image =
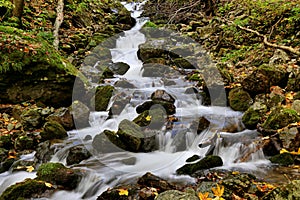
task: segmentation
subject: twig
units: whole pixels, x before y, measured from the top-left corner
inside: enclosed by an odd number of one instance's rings
[[[54,38],[53,45],[56,50],[58,50],[59,42],[59,29],[63,21],[64,17],[63,11],[64,7],[64,0],[58,0],[58,4],[56,9],[57,13],[56,21],[55,21],[53,34]]]
[[[184,7],[181,8],[175,11],[175,12],[169,20],[167,24],[168,25],[169,25],[180,11],[191,8],[195,6],[201,2],[201,0],[198,1],[191,5]]]
[[[269,36],[269,40],[270,38],[273,33],[274,27],[275,27],[280,23],[283,18],[283,16],[281,16],[279,20],[271,27],[271,30]]]

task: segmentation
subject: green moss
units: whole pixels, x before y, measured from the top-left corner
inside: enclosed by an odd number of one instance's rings
[[[228,97],[230,107],[234,110],[239,111],[243,111],[247,110],[252,103],[252,99],[248,92],[247,92],[240,88],[235,88],[230,91]]]
[[[291,123],[297,122],[300,121],[300,118],[295,110],[283,108],[278,107],[272,111],[266,120],[262,125],[263,128],[266,129],[279,129],[284,127]]]
[[[153,28],[157,28],[158,26],[154,23],[150,21],[146,22],[143,27],[143,28],[148,27]]]
[[[62,169],[66,169],[66,168],[63,164],[59,163],[46,163],[44,164],[43,164],[38,168],[37,175],[39,179],[44,180],[48,180],[51,176],[55,175],[58,170]]]
[[[288,153],[282,153],[284,154],[279,154],[272,157],[270,159],[271,162],[274,163],[281,165],[286,166],[294,164],[294,159],[292,155]]]
[[[25,181],[18,183],[15,184],[9,187],[4,191],[0,197],[0,200],[12,200],[29,199],[33,196],[39,196],[43,193],[48,189],[51,189],[46,186],[44,181],[39,181],[30,179],[26,179]]]
[[[63,127],[62,125],[55,121],[49,121],[44,124],[43,130],[40,134],[43,141],[47,140],[56,139],[62,139],[68,136],[66,131]]]
[[[93,107],[94,106],[96,111],[104,111],[106,110],[111,97],[112,97],[114,89],[114,87],[112,86],[100,86],[102,87],[98,87],[95,95],[95,99],[92,99],[91,103]]]

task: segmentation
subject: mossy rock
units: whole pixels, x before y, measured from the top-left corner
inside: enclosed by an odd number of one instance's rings
[[[66,159],[66,161],[67,165],[71,165],[80,163],[82,161],[87,159],[91,157],[91,153],[83,146],[76,146],[71,148]]]
[[[107,153],[118,152],[123,151],[127,149],[125,144],[123,143],[115,132],[107,130],[104,130],[103,132],[95,136],[92,143],[92,147],[99,153]]]
[[[116,62],[118,63],[113,63],[110,67],[110,68],[114,73],[119,75],[123,75],[129,70],[130,66],[126,63],[120,62]]]
[[[41,37],[22,30],[6,26],[0,26],[0,32],[2,36],[0,41],[3,45],[0,46],[0,82],[2,83],[0,87],[0,103],[18,103],[31,100],[55,107],[68,106],[71,104],[73,85],[77,75],[78,70],[60,55],[59,52],[54,49],[54,47]],[[13,41],[18,43],[18,45],[14,45]]]
[[[42,117],[40,112],[36,109],[31,109],[23,111],[23,112],[20,117],[21,117],[21,121],[23,126],[25,130],[32,130],[38,128],[40,128],[42,121]]]
[[[252,98],[251,97],[248,92],[245,91],[241,88],[235,88],[230,91],[228,97],[230,107],[234,110],[239,111],[244,111],[248,109],[253,102]]]
[[[23,150],[34,150],[37,146],[38,142],[36,138],[32,135],[26,134],[28,135],[22,135],[15,139],[15,143],[14,145],[16,150],[22,151]]]
[[[64,189],[75,189],[80,181],[82,177],[82,176],[78,170],[71,169],[64,166],[63,164],[59,163],[45,163],[40,166],[37,171],[37,179],[40,180],[44,181],[49,182],[56,185],[60,185],[64,187]]]
[[[293,155],[292,155],[288,153],[284,153],[282,154],[278,154],[270,158],[270,160],[273,164],[274,163],[281,165],[286,166],[294,164],[294,160]]]
[[[157,104],[157,105],[161,105],[164,109],[167,114],[170,115],[175,114],[176,110],[176,108],[174,104],[169,102],[163,101],[156,100],[152,101],[147,101],[140,105],[136,107],[136,112],[139,114],[147,110],[150,110],[152,107],[153,106]]]
[[[247,109],[243,115],[242,120],[242,121],[246,128],[251,129],[255,129],[263,116],[267,111],[267,106],[259,102],[255,102],[252,106]]]
[[[263,197],[262,200],[293,200],[300,199],[300,180],[292,180],[291,182],[283,186],[279,187],[276,188]]]
[[[271,112],[266,120],[262,125],[263,128],[266,129],[272,129],[276,130],[284,127],[292,123],[300,121],[300,118],[296,111],[291,109],[284,108],[278,107]]]
[[[22,182],[20,182],[13,185],[9,187],[4,191],[0,197],[0,200],[17,200],[24,199],[39,198],[43,196],[42,194],[46,192],[48,190],[53,190],[53,188],[51,188],[47,187],[44,181],[35,180],[31,179],[26,179]]]
[[[135,123],[125,119],[119,124],[119,128],[117,134],[122,142],[125,144],[126,144],[126,149],[131,150],[129,151],[137,152],[141,148],[142,140],[144,137],[144,135],[140,127],[136,124]]]
[[[199,170],[208,169],[215,167],[221,166],[223,165],[223,161],[222,160],[219,156],[210,155],[205,157],[199,161],[195,163],[190,164],[186,164],[182,167],[176,170],[176,173],[180,175],[184,174],[188,175],[192,175],[195,172]]]
[[[90,126],[89,125],[89,120],[90,110],[87,105],[86,105],[80,101],[77,101],[77,100],[73,102],[69,109],[70,110],[73,117],[74,123],[77,129],[78,129]]]
[[[194,69],[197,67],[195,66],[188,61],[187,59],[181,58],[177,58],[173,60],[173,63],[178,67],[184,69]]]
[[[94,107],[96,111],[106,111],[111,97],[112,97],[114,89],[114,87],[112,86],[101,86],[97,88],[95,96],[95,98],[91,100],[93,101],[91,103],[92,107]]]
[[[62,139],[68,136],[67,132],[66,131],[61,124],[58,123],[54,121],[49,121],[51,122],[46,122],[41,133],[40,134],[43,141],[47,140],[58,139]]]
[[[134,122],[141,127],[153,129],[161,129],[165,121],[166,114],[163,107],[159,105],[154,105],[150,110],[146,110],[133,120],[133,122]]]
[[[1,136],[0,137],[0,148],[3,148],[8,150],[12,148],[13,147],[13,143],[10,135],[3,135]]]
[[[276,66],[264,64],[260,66],[255,70],[255,71],[243,80],[242,84],[243,88],[251,93],[251,94],[268,93],[271,86],[277,85],[282,87],[283,89],[286,85],[287,79],[287,74],[284,68],[280,66]]]

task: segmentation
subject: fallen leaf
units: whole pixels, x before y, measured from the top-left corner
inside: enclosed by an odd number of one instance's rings
[[[209,193],[207,192],[203,194],[204,193],[199,192],[198,195],[199,199],[202,200],[211,200],[213,199],[208,197],[209,195]]]
[[[45,185],[50,188],[54,186],[50,183],[46,182],[45,182]]]
[[[26,171],[28,172],[32,172],[34,169],[34,167],[32,166],[26,166]]]
[[[124,196],[122,195],[128,196],[128,192],[129,193],[127,189],[118,189],[119,193],[120,196]]]
[[[217,187],[216,188],[212,188],[212,190],[215,196],[220,197],[223,195],[224,191],[224,186],[222,186],[220,187],[217,183]]]
[[[151,121],[151,116],[149,114],[146,118],[147,121]]]

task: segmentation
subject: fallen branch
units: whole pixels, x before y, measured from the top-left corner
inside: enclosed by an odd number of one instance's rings
[[[194,7],[200,3],[201,3],[201,0],[198,1],[191,5],[184,7],[181,8],[175,11],[175,12],[172,16],[167,23],[168,26],[171,22],[172,23],[173,20],[179,12],[190,8]]]
[[[54,38],[53,45],[56,50],[58,50],[59,42],[59,29],[63,21],[64,17],[63,13],[64,5],[64,0],[58,0],[58,4],[56,9],[57,13],[56,21],[55,21],[53,34]]]
[[[295,55],[300,55],[300,52],[293,48],[288,46],[279,45],[275,44],[269,42],[267,36],[266,36],[262,34],[257,31],[238,25],[235,25],[239,28],[246,31],[254,33],[258,36],[263,38],[263,42],[268,46],[281,49],[289,51],[292,53],[297,54]],[[232,22],[231,22],[231,23],[235,24]]]

